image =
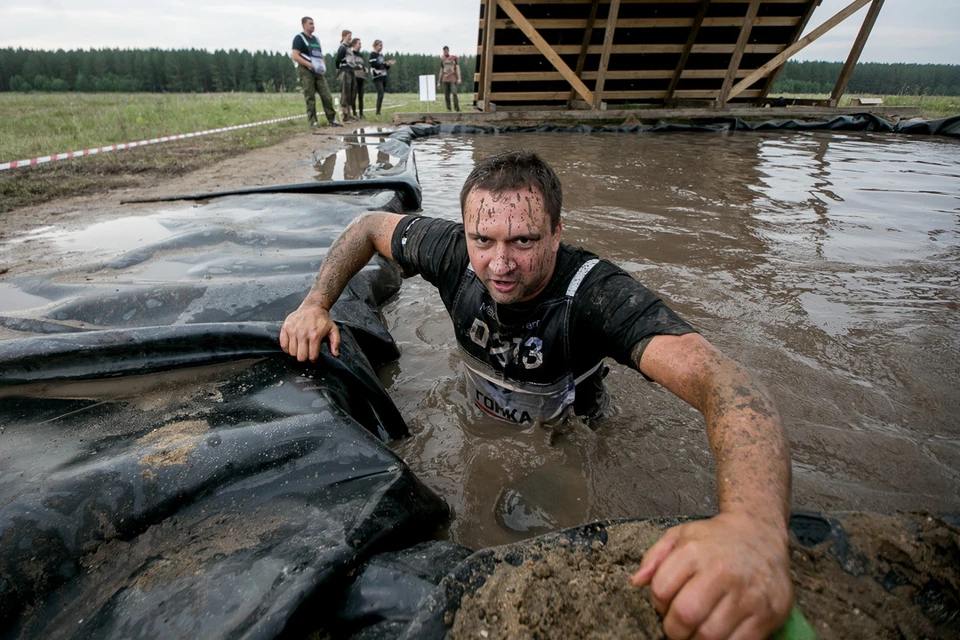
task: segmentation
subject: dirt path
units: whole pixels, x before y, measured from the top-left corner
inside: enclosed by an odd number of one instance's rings
[[[42,249],[43,243],[33,243],[22,236],[42,229],[75,230],[96,222],[157,211],[156,203],[134,204],[120,204],[126,199],[174,196],[259,186],[305,182],[317,179],[314,164],[345,146],[343,136],[349,130],[338,130],[337,133],[299,134],[279,144],[246,152],[188,173],[168,178],[143,177],[133,174],[124,177],[130,186],[101,193],[57,200],[3,213],[0,228],[0,281],[15,274],[58,266],[49,263]],[[177,146],[176,153],[189,152],[190,140],[168,143]],[[84,163],[86,157],[62,162]],[[155,152],[164,153],[164,145],[158,145]],[[19,169],[27,172],[33,168]]]

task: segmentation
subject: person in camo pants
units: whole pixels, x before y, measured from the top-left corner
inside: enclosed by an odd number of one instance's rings
[[[316,109],[316,100],[315,95],[319,93],[324,112],[329,126],[342,126],[337,120],[330,91],[325,80],[325,64],[319,40],[313,34],[315,27],[313,19],[309,17],[303,17],[301,22],[304,31],[294,37],[292,46],[291,57],[297,65],[299,76],[305,99],[308,120],[313,127],[319,127]]]

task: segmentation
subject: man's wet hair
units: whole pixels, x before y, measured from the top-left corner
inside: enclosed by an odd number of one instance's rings
[[[312,20],[312,18],[308,16],[304,16],[301,21],[301,25],[303,26],[308,20]]]
[[[562,205],[562,187],[559,179],[549,164],[534,152],[518,150],[501,153],[485,158],[478,162],[465,181],[460,193],[461,214],[465,211],[466,200],[472,190],[480,189],[498,193],[528,188],[533,188],[539,191],[543,197],[545,209],[550,218],[552,229],[556,229],[560,221]]]

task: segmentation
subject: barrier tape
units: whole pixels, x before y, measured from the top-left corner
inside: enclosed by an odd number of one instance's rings
[[[303,115],[292,116],[259,122],[220,128],[197,132],[154,138],[147,140],[100,147],[91,149],[29,159],[0,163],[0,171],[25,166],[31,166],[59,160],[96,154],[119,150],[127,149],[170,141],[235,130],[286,121],[298,118],[303,118]]]

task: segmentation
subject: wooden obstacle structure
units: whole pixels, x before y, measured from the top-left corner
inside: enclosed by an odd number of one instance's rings
[[[801,49],[870,3],[867,15],[826,106],[835,106],[843,93],[884,0],[856,0],[811,33],[801,36],[821,0],[481,0],[474,102],[482,112],[515,108],[604,110],[610,105],[689,106],[724,108],[729,104],[763,106],[785,62]]]

